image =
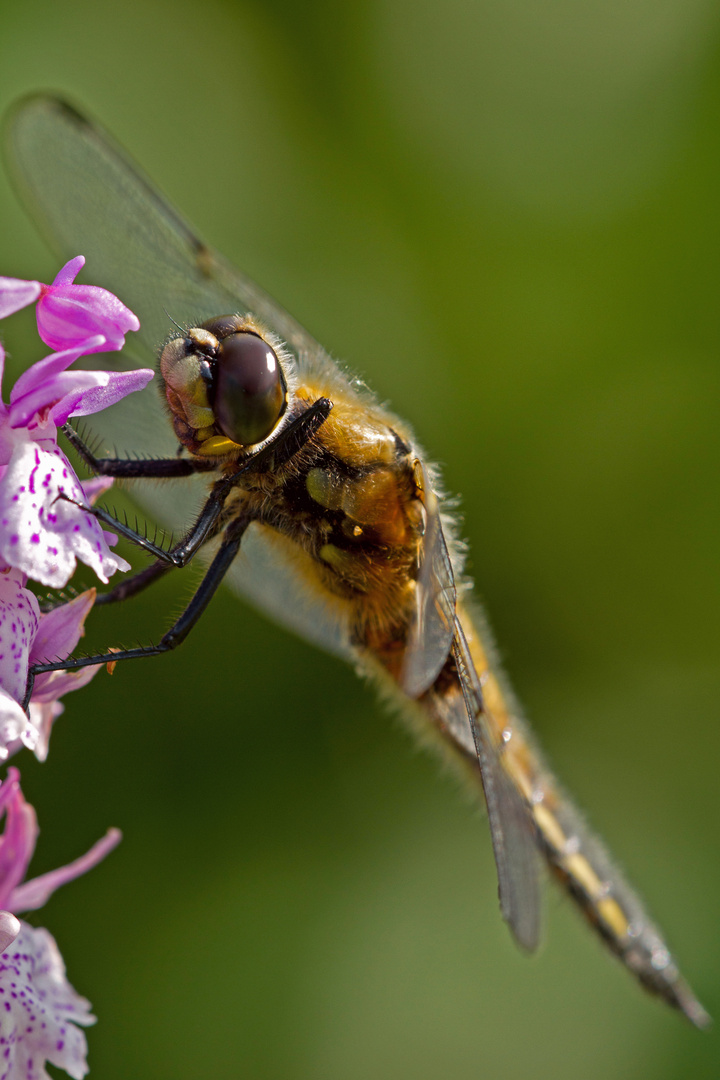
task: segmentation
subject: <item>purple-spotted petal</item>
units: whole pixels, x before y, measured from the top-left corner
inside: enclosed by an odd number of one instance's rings
[[[0,846],[0,1080],[49,1080],[45,1066],[47,1062],[66,1072],[75,1080],[81,1080],[87,1073],[87,1042],[81,1028],[94,1022],[89,1002],[78,994],[67,980],[64,963],[54,940],[46,929],[33,927],[15,918],[14,910],[21,911],[41,907],[57,888],[89,870],[108,854],[121,838],[118,830],[111,830],[83,856],[66,866],[24,883],[23,879],[34,850],[38,830],[34,809],[24,800],[17,769],[10,768],[6,779],[0,786],[0,812],[6,816]]]
[[[19,703],[25,696],[29,664],[66,657],[74,650],[83,632],[84,621],[94,602],[96,590],[88,590],[71,601],[45,614],[39,614],[36,597],[23,586],[25,576],[14,570],[0,575],[0,760],[4,760],[25,746],[41,761],[47,757],[49,738],[54,720],[62,713],[63,707],[57,700],[66,693],[86,685],[101,667],[97,665],[70,671],[49,672],[38,675],[35,680],[28,715],[24,712]],[[5,784],[0,790],[0,810],[5,803],[8,788]]]
[[[18,582],[16,574],[2,574],[0,578],[0,688],[16,702],[21,701],[25,694],[30,650],[40,622],[39,606],[35,596]],[[5,718],[12,723],[12,713]]]
[[[23,921],[17,939],[0,957],[0,1080],[49,1080],[45,1065],[46,1061],[63,1070],[74,1080],[81,1080],[87,1073],[87,1043],[85,1035],[78,1025],[86,1026],[95,1022],[89,1002],[78,994],[67,980],[65,965],[52,935],[45,928],[33,928]]]
[[[97,520],[74,503],[84,503],[82,488],[67,459],[51,437],[18,442],[0,483],[0,556],[10,565],[16,567],[41,584],[53,587],[63,587],[74,573],[77,558],[93,569],[102,582],[106,582],[113,572],[130,568],[126,561],[110,551]]]
[[[28,281],[6,277],[0,277],[0,320],[35,302],[40,295],[43,287],[39,281]]]

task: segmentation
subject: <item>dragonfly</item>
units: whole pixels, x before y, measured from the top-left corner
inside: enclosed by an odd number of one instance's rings
[[[426,460],[408,426],[378,403],[360,381],[347,376],[315,340],[264,291],[209,248],[103,129],[60,98],[39,94],[17,103],[6,124],[6,151],[11,178],[31,217],[59,256],[85,255],[95,283],[111,289],[140,316],[141,332],[120,361],[157,359],[164,405],[152,388],[111,409],[104,436],[122,443],[129,431],[145,431],[154,457],[97,457],[72,428],[67,436],[93,472],[126,479],[153,480],[152,507],[167,523],[187,521],[191,492],[177,517],[177,485],[164,482],[181,477],[204,493],[202,508],[180,539],[165,549],[96,506],[94,513],[149,552],[155,561],[98,598],[106,603],[127,599],[200,552],[211,553],[203,578],[185,611],[157,644],[37,665],[35,673],[155,655],[178,646],[199,619],[223,578],[271,617],[370,676],[410,720],[484,794],[496,867],[501,913],[524,951],[537,948],[541,926],[540,872],[543,861],[612,952],[642,984],[702,1028],[710,1022],[645,909],[558,785],[533,740],[496,660],[488,628],[463,572],[462,544],[436,468]]]

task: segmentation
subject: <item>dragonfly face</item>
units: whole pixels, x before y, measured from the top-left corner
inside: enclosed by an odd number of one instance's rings
[[[200,615],[226,573],[253,602],[307,638],[339,654],[375,678],[484,791],[498,873],[501,910],[518,940],[527,950],[536,947],[540,928],[538,852],[610,947],[641,982],[702,1027],[708,1018],[682,979],[660,935],[571,804],[560,795],[492,661],[485,626],[469,602],[457,599],[462,567],[452,521],[438,500],[436,472],[423,458],[409,429],[340,371],[319,345],[261,290],[207,248],[101,130],[55,98],[37,97],[20,104],[10,121],[9,144],[14,176],[34,217],[62,255],[85,254],[97,283],[113,289],[141,318],[144,348],[160,356],[160,374],[171,425],[160,415],[156,398],[146,393],[146,418],[156,440],[147,448],[161,451],[157,433],[168,429],[167,458],[144,462],[93,458],[76,438],[79,450],[96,470],[123,477],[192,475],[212,482],[203,508],[190,531],[169,553],[156,549],[155,570],[117,586],[105,600],[125,598],[174,565],[182,565],[211,539],[217,552],[196,597],[160,645],[42,666],[42,670],[143,656],[177,646]],[[185,327],[162,346],[168,327],[167,311]],[[243,571],[235,558],[242,545]]]
[[[171,340],[162,351],[158,365],[165,396],[179,442],[192,453],[211,458],[237,455],[241,448],[262,443],[275,430],[285,411],[288,393],[281,363],[272,343],[264,337],[260,327],[246,317],[228,316],[208,321],[203,327],[191,328],[186,337]]]

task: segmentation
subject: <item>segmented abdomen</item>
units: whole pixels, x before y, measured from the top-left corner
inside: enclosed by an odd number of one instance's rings
[[[535,834],[536,842],[551,869],[611,949],[647,988],[663,997],[699,1027],[706,1026],[710,1019],[681,977],[667,947],[640,902],[611,861],[600,841],[589,831],[578,811],[561,791],[530,737],[509,691],[504,688],[483,643],[481,616],[472,617],[466,607],[459,605],[459,613],[469,644],[472,658],[482,686],[485,707],[483,719],[502,766],[525,802],[529,827]],[[461,689],[451,659],[420,703],[436,728],[478,774],[475,746]]]

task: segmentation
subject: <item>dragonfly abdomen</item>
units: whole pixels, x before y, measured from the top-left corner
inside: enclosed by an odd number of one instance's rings
[[[527,814],[527,824],[551,870],[609,947],[646,987],[683,1012],[696,1026],[705,1027],[710,1019],[680,975],[669,950],[638,899],[610,859],[602,843],[591,833],[578,810],[560,789],[528,733],[510,693],[503,685],[477,628],[479,620],[463,605],[459,605],[459,614],[482,688],[485,726],[490,733],[504,771],[522,798]],[[434,685],[420,701],[430,720],[479,780],[480,774],[475,745],[452,656]]]

